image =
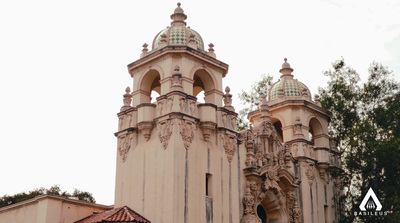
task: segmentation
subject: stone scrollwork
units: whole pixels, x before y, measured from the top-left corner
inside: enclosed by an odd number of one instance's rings
[[[245,134],[245,146],[247,150],[246,157],[245,165],[248,167],[258,166],[257,165],[257,163],[255,159],[254,148],[254,136],[252,132],[248,130]]]
[[[301,217],[301,210],[299,207],[297,198],[294,193],[294,191],[288,191],[286,195],[286,202],[288,213],[289,221],[287,222],[292,223],[300,223]]]
[[[171,120],[163,120],[165,121],[161,121],[157,124],[158,136],[160,141],[162,145],[164,150],[167,148],[170,137],[172,133],[172,124]]]
[[[275,166],[269,168],[269,170],[267,170],[266,181],[265,179],[264,186],[265,190],[273,189],[279,192],[280,188],[278,184],[279,180],[278,173],[279,165],[275,165]]]
[[[258,184],[254,181],[247,181],[246,186],[246,190],[245,194],[243,198],[243,204],[245,209],[244,211],[244,215],[241,220],[241,223],[261,223],[260,219],[256,216],[255,210],[255,206],[256,202],[259,202],[256,194],[258,190],[257,186]]]
[[[132,133],[127,133],[118,136],[118,151],[121,158],[123,162],[125,162],[129,151],[131,147],[131,143],[133,135]]]
[[[251,188],[249,180],[247,183],[246,189],[246,193],[243,199],[243,204],[244,202],[245,209],[244,213],[247,215],[255,214],[254,210],[255,198],[253,194],[251,192]]]
[[[308,181],[308,182],[310,186],[311,187],[313,183],[315,177],[314,172],[314,166],[312,165],[306,165],[308,164],[305,165],[306,169],[306,173],[305,171]]]
[[[180,133],[182,137],[182,139],[184,143],[185,148],[188,149],[190,146],[194,138],[195,123],[189,120],[184,119],[183,118],[179,124],[180,128]]]
[[[230,134],[226,133],[222,135],[223,145],[223,147],[226,153],[228,161],[231,162],[235,154],[236,148],[237,143],[236,136],[232,134]]]

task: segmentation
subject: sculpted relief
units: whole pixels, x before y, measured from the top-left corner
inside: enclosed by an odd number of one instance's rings
[[[180,133],[186,149],[190,149],[189,148],[194,138],[195,123],[189,120],[182,119],[179,124],[180,128]]]
[[[225,133],[226,134],[222,134],[223,146],[224,149],[226,153],[228,161],[231,162],[235,154],[237,143],[236,135]]]
[[[157,124],[158,136],[160,141],[162,145],[164,150],[167,148],[170,137],[172,133],[172,124],[171,120],[163,120],[165,121],[161,121]]]
[[[295,223],[300,222],[301,218],[301,211],[298,205],[297,198],[295,194],[299,181],[294,174],[293,168],[295,168],[293,156],[291,152],[291,145],[281,143],[274,127],[269,121],[264,121],[260,125],[255,134],[250,130],[243,133],[244,145],[246,148],[246,159],[245,164],[247,168],[245,169],[246,181],[246,191],[243,198],[244,214],[241,219],[241,223],[248,223],[253,222],[262,223],[257,214],[257,208],[260,204],[264,208],[268,216],[268,210],[281,210],[286,211],[288,222]],[[280,180],[284,177],[284,181]]]
[[[127,155],[131,147],[131,142],[133,135],[132,133],[127,133],[118,136],[118,151],[121,158],[123,162],[125,162],[127,157]]]

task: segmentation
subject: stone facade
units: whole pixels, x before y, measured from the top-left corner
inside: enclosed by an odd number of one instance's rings
[[[134,80],[133,91],[126,89],[119,117],[119,130],[115,133],[118,142],[115,207],[127,205],[154,223],[165,222],[240,222],[244,223],[275,222],[335,222],[337,210],[333,200],[335,185],[329,175],[329,168],[340,165],[339,154],[328,131],[330,113],[322,108],[317,96],[312,100],[310,92],[306,86],[293,78],[293,71],[286,59],[281,70],[281,79],[271,87],[268,97],[262,97],[259,110],[249,113],[248,117],[254,129],[237,132],[236,127],[237,114],[232,104],[232,97],[228,86],[223,93],[222,82],[228,71],[228,65],[217,59],[212,44],[205,51],[203,40],[197,32],[186,26],[186,17],[179,3],[171,17],[171,26],[156,35],[150,52],[145,43],[140,59],[128,65],[129,73]],[[205,103],[199,103],[196,96],[203,90]],[[152,101],[152,91],[161,95]]]

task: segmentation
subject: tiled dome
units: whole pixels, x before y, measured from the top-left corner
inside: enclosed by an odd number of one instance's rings
[[[284,97],[306,97],[304,98],[311,101],[311,94],[307,86],[299,81],[295,79],[293,79],[293,74],[292,76],[293,69],[291,68],[289,63],[287,63],[287,59],[285,57],[285,61],[280,72],[282,73],[281,78],[279,81],[274,84],[273,85],[269,91],[269,100],[274,100],[281,96]]]
[[[171,15],[172,22],[171,23],[171,27],[168,27],[157,34],[153,41],[152,48],[153,50],[159,48],[162,42],[163,36],[167,45],[188,45],[189,41],[191,35],[193,35],[198,50],[204,50],[204,44],[201,36],[194,30],[187,27],[184,21],[187,17],[184,13],[183,9],[180,7],[180,3],[178,3],[178,7],[174,10],[174,14]]]
[[[195,42],[197,46],[197,49],[202,50],[204,50],[204,44],[202,38],[196,31],[185,26],[173,26],[163,30],[157,34],[153,41],[152,50],[157,49],[161,43],[162,35],[165,34],[168,45],[187,45],[190,35],[193,34],[194,36]]]

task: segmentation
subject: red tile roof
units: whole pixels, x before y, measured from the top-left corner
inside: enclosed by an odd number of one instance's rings
[[[95,213],[90,216],[87,217],[77,221],[74,223],[97,223],[114,222],[145,223],[151,223],[150,221],[145,218],[128,207],[127,206],[123,206],[123,207],[100,213]]]

